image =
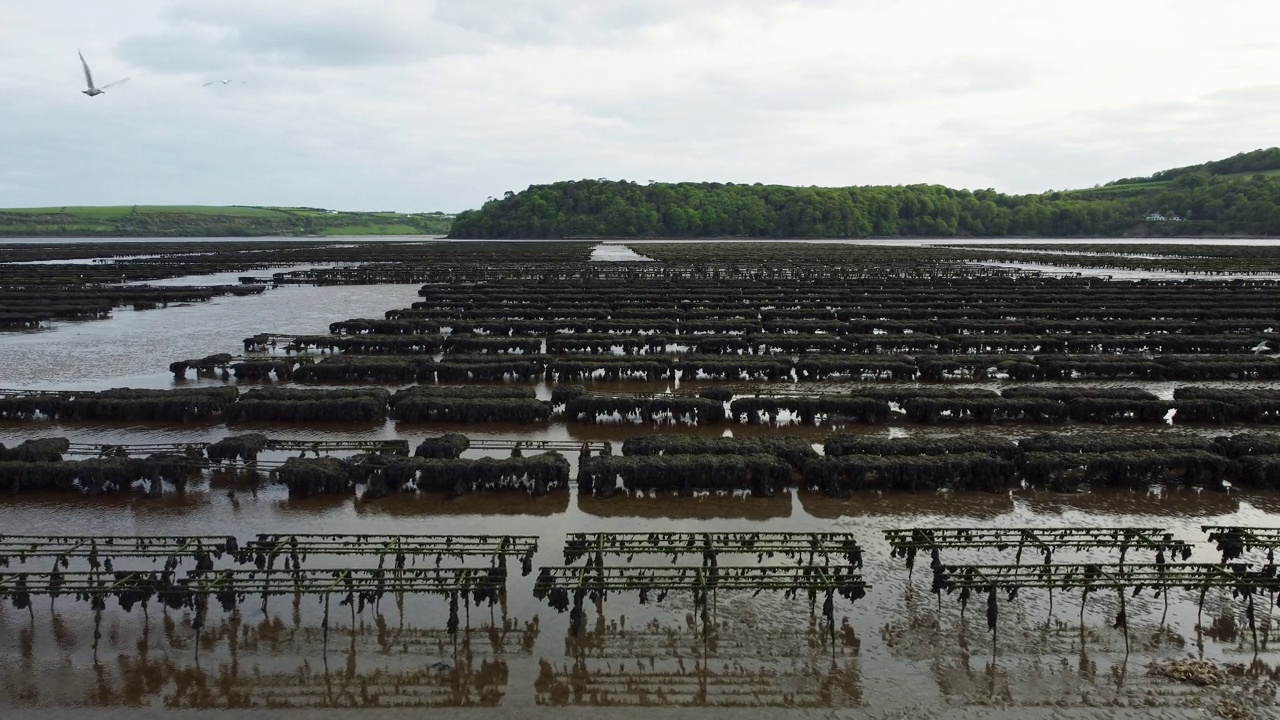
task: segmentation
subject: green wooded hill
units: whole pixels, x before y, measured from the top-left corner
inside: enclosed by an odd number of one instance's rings
[[[1118,181],[1091,189],[1013,196],[990,190],[958,190],[936,185],[874,186],[831,188],[722,183],[652,183],[645,185],[624,181],[586,180],[536,185],[459,214],[453,222],[450,238],[649,237],[704,237],[1045,236],[1050,237],[1280,235],[1280,147],[1240,154],[1228,159]]]
[[[45,236],[140,237],[185,237],[444,234],[450,230],[451,216],[440,213],[410,214],[390,212],[338,212],[314,208],[224,206],[140,206],[97,206],[0,209],[0,237]]]

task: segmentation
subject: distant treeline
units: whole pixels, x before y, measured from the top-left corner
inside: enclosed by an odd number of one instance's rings
[[[1280,169],[1280,149],[1271,149],[1187,169],[1171,170],[1119,186],[1031,195],[1008,195],[991,190],[957,190],[937,185],[875,186],[832,188],[706,183],[652,183],[645,185],[624,181],[586,180],[540,185],[487,202],[481,209],[460,213],[453,222],[450,238],[642,237],[725,237],[1042,236],[1058,237],[1145,235],[1280,235],[1280,175],[1263,173]],[[1256,175],[1222,174],[1258,171]]]
[[[390,212],[340,212],[309,208],[278,208],[195,206],[116,206],[112,207],[84,207],[0,209],[0,237],[42,236],[115,237],[241,237],[274,236],[443,234],[449,231],[452,217],[441,213],[409,214]]]

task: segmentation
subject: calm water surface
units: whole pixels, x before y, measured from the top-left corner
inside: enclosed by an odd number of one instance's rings
[[[78,322],[57,322],[52,329],[0,334],[0,387],[35,389],[101,389],[109,387],[165,387],[173,382],[167,366],[175,360],[203,357],[217,353],[243,354],[243,338],[262,332],[286,334],[327,334],[331,321],[361,317],[382,317],[386,310],[408,306],[418,298],[416,285],[331,286],[282,286],[257,295],[220,297],[204,302],[172,305],[165,309],[136,311],[117,308],[110,319]],[[214,284],[205,276],[196,276],[178,284]]]
[[[259,532],[528,534],[540,541],[535,566],[561,564],[564,534],[579,531],[845,531],[854,533],[866,550],[868,595],[854,604],[837,597],[832,627],[780,593],[721,593],[708,634],[699,629],[691,597],[675,595],[641,606],[634,594],[611,594],[600,608],[588,605],[585,635],[568,639],[569,617],[533,599],[532,580],[513,567],[504,604],[474,608],[456,639],[446,632],[447,601],[432,597],[408,598],[402,609],[389,599],[356,615],[335,605],[327,635],[318,598],[273,597],[265,611],[251,598],[230,614],[214,605],[198,643],[189,611],[124,612],[109,600],[95,661],[93,613],[75,598],[38,599],[31,613],[0,606],[0,717],[47,717],[51,707],[107,718],[161,717],[167,708],[210,708],[230,717],[241,706],[325,707],[332,718],[383,716],[370,708],[427,704],[443,717],[519,716],[812,717],[1202,717],[1223,699],[1245,699],[1266,718],[1280,656],[1269,610],[1259,609],[1261,650],[1255,655],[1241,603],[1212,592],[1199,619],[1193,592],[1173,591],[1168,608],[1148,591],[1127,601],[1131,650],[1114,624],[1119,598],[1098,592],[1085,602],[1082,632],[1080,593],[1035,592],[1001,600],[996,643],[986,628],[985,598],[975,598],[962,617],[956,597],[931,595],[927,557],[911,573],[890,556],[882,531],[898,527],[1150,526],[1198,543],[1195,560],[1216,561],[1201,524],[1276,525],[1280,496],[1202,490],[1069,496],[1026,491],[1003,495],[866,495],[839,501],[796,490],[772,499],[721,496],[581,498],[571,490],[536,498],[514,495],[293,499],[281,487],[218,473],[160,499],[23,495],[0,498],[0,532],[11,534],[233,534],[244,540]],[[260,295],[138,312],[118,310],[110,321],[59,324],[51,330],[0,335],[0,387],[46,388],[170,387],[169,361],[242,350],[241,339],[258,332],[323,333],[334,320],[381,315],[415,301],[417,285],[279,287]],[[420,438],[446,430],[510,439],[620,440],[649,431],[747,435],[787,432],[820,443],[833,429],[729,425],[698,429],[554,422],[536,426],[492,425],[253,426],[113,424],[0,424],[0,443],[60,434],[78,442],[206,442],[249,428],[284,438]],[[1203,689],[1161,681],[1146,674],[1150,662],[1189,656],[1222,661],[1242,668],[1228,688]],[[926,428],[892,423],[853,431],[884,437],[976,432],[1018,438],[1043,427]],[[1213,435],[1233,429],[1178,426],[1111,428],[1118,432]],[[599,383],[617,391],[688,391],[694,383]],[[951,562],[1014,562],[1010,551],[947,554]],[[1104,561],[1106,556],[1057,554],[1056,560]],[[1142,385],[1169,398],[1175,383]],[[759,563],[749,556],[721,558],[721,565]],[[848,388],[848,384],[801,384],[800,390]]]

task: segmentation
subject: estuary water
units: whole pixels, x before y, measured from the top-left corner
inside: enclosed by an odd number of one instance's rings
[[[796,488],[772,499],[710,494],[697,497],[581,497],[573,488],[539,497],[504,495],[291,498],[283,488],[242,472],[211,473],[160,498],[27,495],[0,498],[0,527],[5,534],[233,535],[245,541],[258,533],[345,533],[510,534],[537,537],[531,575],[511,566],[506,597],[496,605],[467,606],[461,629],[448,633],[448,598],[421,595],[360,610],[335,605],[328,622],[316,597],[273,597],[264,608],[252,598],[230,613],[214,605],[198,634],[190,609],[125,612],[110,598],[95,631],[94,612],[70,595],[26,609],[0,604],[0,718],[73,714],[98,718],[166,717],[176,709],[202,709],[201,717],[258,717],[267,709],[304,719],[320,708],[331,718],[421,716],[423,705],[440,717],[713,717],[1021,718],[1204,717],[1237,702],[1265,717],[1274,710],[1280,635],[1268,597],[1259,600],[1257,646],[1241,601],[1225,591],[1209,591],[1201,610],[1195,589],[1125,597],[1128,636],[1116,625],[1122,602],[1116,592],[1025,591],[1016,598],[999,597],[995,633],[988,630],[986,594],[976,595],[963,609],[956,594],[933,594],[927,555],[910,571],[890,553],[885,530],[919,527],[1081,528],[1126,526],[1163,529],[1195,545],[1192,562],[1219,559],[1201,525],[1280,525],[1280,496],[1217,489],[1064,495],[1026,490],[1002,495],[939,493],[906,495],[869,493],[840,501]],[[587,607],[583,634],[570,637],[570,617],[532,595],[538,566],[562,565],[565,535],[572,532],[710,532],[851,532],[864,549],[867,596],[855,601],[836,596],[829,624],[820,609],[780,591],[717,593],[707,620],[687,593],[641,603],[636,593],[615,593]],[[417,285],[275,287],[264,293],[146,311],[117,310],[110,319],[0,335],[0,388],[66,389],[222,384],[220,378],[175,381],[166,368],[172,360],[242,350],[242,338],[258,333],[327,333],[329,323],[407,306],[416,299]],[[867,428],[729,425],[711,428],[581,423],[558,418],[544,425],[291,425],[0,423],[0,442],[11,445],[33,437],[65,436],[77,443],[207,442],[249,429],[282,439],[407,439],[412,445],[443,431],[462,431],[474,439],[609,441],[655,432],[801,435],[818,446],[834,429],[882,437],[986,433],[1017,438],[1043,427],[929,428],[892,422]],[[1150,676],[1153,663],[1188,658],[1216,661],[1232,669],[1226,681],[1206,688]],[[946,562],[1036,563],[1041,555],[1009,548],[948,553]],[[632,392],[685,392],[698,383],[598,383],[596,389]],[[1113,429],[1134,434],[1221,435],[1223,428],[1173,425]],[[754,554],[719,558],[722,567],[759,565],[767,560]],[[1109,554],[1065,551],[1056,561],[1103,562]],[[1143,385],[1166,398],[1174,384]],[[468,450],[464,457],[501,455],[496,451]],[[612,248],[601,259],[631,256]]]

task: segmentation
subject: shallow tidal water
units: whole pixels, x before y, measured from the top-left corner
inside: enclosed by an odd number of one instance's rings
[[[927,556],[910,572],[890,554],[884,530],[913,527],[1153,527],[1197,544],[1193,561],[1217,561],[1201,525],[1280,525],[1280,495],[1211,489],[1161,492],[862,495],[840,501],[797,489],[771,499],[729,496],[589,498],[572,489],[538,497],[507,495],[290,498],[285,489],[235,474],[210,474],[162,498],[31,495],[0,498],[0,534],[234,535],[244,541],[259,533],[513,534],[537,537],[539,549],[528,577],[512,564],[503,603],[473,607],[456,636],[447,633],[448,601],[440,597],[388,598],[355,614],[334,602],[327,632],[317,597],[248,599],[233,613],[214,605],[198,639],[190,610],[123,611],[109,599],[95,650],[93,611],[74,597],[38,598],[30,612],[0,605],[0,718],[72,714],[101,718],[161,717],[180,707],[216,717],[260,716],[270,707],[293,717],[397,717],[428,712],[445,717],[777,717],[1204,717],[1219,713],[1225,701],[1242,702],[1259,717],[1274,717],[1280,632],[1265,601],[1259,604],[1257,652],[1241,604],[1226,592],[1210,592],[1200,615],[1194,591],[1126,598],[1129,636],[1113,626],[1120,603],[1114,593],[1053,592],[1023,591],[1015,600],[1001,596],[996,634],[987,631],[985,597],[973,599],[963,613],[955,596],[931,594]],[[588,605],[583,635],[569,638],[569,617],[532,596],[538,565],[560,565],[566,532],[836,531],[853,533],[864,549],[867,596],[855,602],[836,597],[831,625],[806,600],[777,592],[717,594],[710,623],[702,625],[688,594],[641,605],[634,594],[612,593],[600,606]],[[0,335],[0,388],[173,387],[166,365],[173,360],[241,350],[241,339],[258,332],[325,333],[333,320],[375,316],[415,301],[417,285],[278,287],[262,294],[148,311],[117,310],[112,320],[59,324],[50,330]],[[206,442],[249,429],[280,438],[407,438],[412,445],[443,430],[502,440],[610,440],[652,432],[803,435],[819,445],[833,428],[726,425],[698,429],[620,424],[594,425],[559,420],[543,425],[266,426],[0,423],[0,442],[10,445],[31,437],[66,436],[79,443]],[[1148,675],[1152,663],[1191,656],[1226,664],[1237,673],[1225,687],[1202,688]],[[1017,437],[1045,431],[1099,431],[1097,426],[933,428],[893,423],[845,430],[887,437],[981,432]],[[1245,429],[1174,426],[1111,427],[1115,432],[1217,434]],[[1014,562],[1013,551],[949,552],[946,562]],[[653,393],[677,389],[676,383],[597,383],[599,389]],[[1060,552],[1054,560],[1104,561],[1111,555]],[[721,566],[759,564],[753,556],[721,557]],[[1141,386],[1168,398],[1174,384],[1150,383]]]
[[[317,598],[272,597],[265,612],[252,597],[231,614],[212,606],[197,651],[191,611],[122,611],[109,601],[95,665],[92,614],[85,603],[63,596],[50,607],[38,599],[32,615],[7,606],[0,612],[0,705],[13,709],[72,705],[125,713],[141,707],[234,708],[241,706],[360,707],[426,703],[451,707],[494,704],[505,715],[559,703],[606,707],[623,717],[650,705],[733,705],[754,716],[856,708],[873,717],[935,715],[989,708],[1094,710],[1099,718],[1124,705],[1153,706],[1152,716],[1173,715],[1196,690],[1146,676],[1149,662],[1193,656],[1233,664],[1270,677],[1277,659],[1269,612],[1260,614],[1262,649],[1255,657],[1240,605],[1226,593],[1211,593],[1198,619],[1195,592],[1172,592],[1167,610],[1149,593],[1128,600],[1130,651],[1113,623],[1118,598],[1099,592],[1082,605],[1079,591],[1056,593],[1052,615],[1047,592],[1028,592],[1002,605],[994,644],[978,599],[962,614],[955,596],[933,597],[925,556],[912,573],[890,555],[882,531],[899,527],[1028,527],[1133,526],[1165,528],[1181,539],[1199,539],[1201,524],[1268,524],[1280,498],[1189,492],[1165,496],[1131,493],[1069,497],[1051,494],[878,496],[837,501],[801,491],[771,499],[722,497],[591,499],[565,491],[544,496],[396,497],[368,502],[347,498],[290,499],[279,487],[258,488],[217,476],[163,500],[24,497],[0,501],[0,522],[10,534],[60,534],[71,528],[93,534],[234,534],[244,540],[259,532],[503,534],[534,535],[540,545],[529,577],[512,565],[504,604],[475,607],[456,639],[445,632],[447,612],[444,598],[411,596],[400,609],[389,599],[352,617],[336,604],[326,640]],[[569,617],[534,599],[531,586],[540,565],[559,565],[564,534],[575,531],[852,531],[865,549],[868,595],[854,603],[837,597],[831,627],[804,602],[775,592],[718,594],[709,632],[699,626],[691,598],[674,593],[662,602],[640,605],[633,594],[611,594],[598,609],[588,603],[585,635],[569,640]],[[1012,562],[1011,552],[948,553],[947,561]],[[1212,547],[1202,542],[1193,560],[1213,562]],[[753,564],[756,557],[721,557],[721,565]]]

